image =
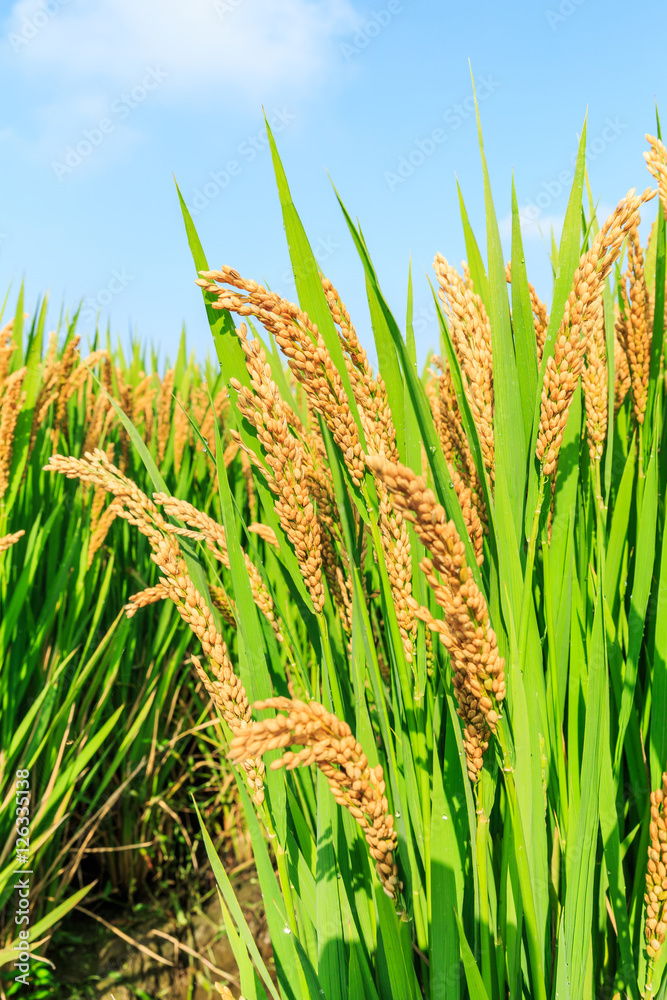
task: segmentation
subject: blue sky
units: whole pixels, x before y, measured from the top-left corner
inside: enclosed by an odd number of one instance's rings
[[[190,345],[202,356],[209,348],[207,324],[181,222],[172,173],[190,205],[211,266],[230,265],[293,299],[295,294],[263,124],[262,105],[273,126],[296,203],[324,271],[338,287],[368,348],[372,345],[361,269],[327,176],[327,170],[352,215],[359,217],[386,296],[403,321],[408,261],[412,254],[418,343],[422,357],[438,336],[426,277],[436,250],[458,265],[465,254],[455,189],[458,177],[479,242],[484,242],[483,197],[468,62],[473,65],[498,218],[506,233],[512,169],[522,210],[528,274],[544,296],[550,295],[550,268],[542,235],[561,225],[579,132],[588,107],[589,169],[595,197],[609,211],[631,186],[643,189],[650,180],[643,161],[644,133],[655,130],[654,101],[667,108],[663,4],[646,2],[629,7],[614,0],[543,0],[514,2],[429,3],[421,0],[66,0],[0,0],[0,89],[4,97],[0,133],[0,295],[25,274],[28,302],[49,291],[54,324],[61,302],[71,308],[83,299],[82,326],[92,332],[97,314],[124,338],[131,328],[173,357],[184,321]]]

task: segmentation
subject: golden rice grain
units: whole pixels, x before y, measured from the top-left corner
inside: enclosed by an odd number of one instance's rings
[[[646,906],[645,925],[646,951],[651,962],[658,958],[664,942],[667,925],[667,815],[666,811],[667,795],[667,772],[662,776],[662,787],[650,793],[650,843],[648,849],[648,856],[646,878],[646,892],[644,899]]]
[[[217,271],[200,272],[201,276],[196,283],[217,298],[211,308],[224,309],[242,315],[255,315],[275,338],[278,345],[288,359],[289,366],[297,379],[304,387],[316,411],[323,416],[341,452],[355,484],[360,485],[365,474],[358,429],[351,412],[340,374],[334,365],[318,328],[298,306],[265,289],[255,281],[244,279],[234,268],[224,267]],[[220,285],[231,285],[235,292]]]
[[[324,605],[324,591],[322,580],[321,532],[312,498],[309,492],[306,470],[307,460],[303,445],[290,431],[286,405],[271,377],[271,371],[259,340],[248,341],[246,328],[243,324],[237,332],[246,357],[246,363],[251,379],[251,387],[243,386],[234,378],[231,383],[238,393],[238,409],[255,428],[269,469],[266,474],[268,484],[275,497],[275,509],[282,527],[293,546],[316,612],[320,612]]]
[[[12,459],[15,429],[21,407],[21,398],[23,382],[27,373],[27,367],[21,367],[5,378],[0,399],[0,500],[4,497],[9,485],[9,475]]]
[[[190,577],[177,540],[156,505],[98,449],[82,459],[53,455],[45,469],[104,488],[120,501],[117,514],[139,529],[150,541],[153,559],[161,574],[160,585],[176,606],[181,617],[198,638],[207,657],[214,680],[210,679],[199,661],[193,656],[195,667],[214,703],[233,732],[247,726],[251,718],[246,691],[233,670],[224,640],[218,631],[212,614],[203,597],[196,589]],[[261,761],[247,760],[244,765],[255,801],[261,803],[264,797],[262,776],[265,768]],[[131,617],[144,600],[149,604],[152,599],[161,599],[161,594],[142,592],[125,609]]]
[[[172,416],[172,396],[174,384],[174,370],[170,369],[166,372],[161,384],[158,401],[157,424],[157,449],[158,461],[163,462],[171,430]]]
[[[645,280],[643,255],[637,228],[635,225],[628,235],[628,262],[621,288],[621,296],[626,315],[620,318],[617,327],[617,334],[628,361],[631,379],[631,390],[634,416],[639,425],[644,422],[648,391],[652,332],[651,305]]]
[[[212,518],[185,501],[158,492],[153,494],[154,500],[171,516],[189,525],[191,530],[170,525],[166,528],[170,533],[205,541],[209,550],[229,570],[230,564],[224,529]],[[283,642],[280,620],[275,615],[273,602],[258,570],[247,554],[242,552],[254,601],[271,626],[279,642]]]
[[[635,196],[634,189],[623,199],[598,232],[589,250],[582,256],[574,275],[573,286],[565,306],[564,315],[557,336],[553,355],[549,357],[544,375],[539,430],[536,449],[536,454],[543,476],[550,476],[555,472],[570,405],[582,370],[586,345],[587,324],[594,304],[601,294],[606,280],[619,255],[624,240],[639,220],[639,207],[656,193],[648,189],[640,196]]]
[[[289,769],[316,764],[324,774],[336,801],[349,811],[362,829],[384,891],[390,898],[396,900],[400,886],[396,861],[397,839],[393,817],[388,811],[383,769],[381,765],[371,768],[361,746],[356,741],[349,726],[316,702],[306,702],[276,696],[253,705],[256,710],[271,708],[288,713],[260,721],[254,721],[231,740],[229,757],[236,761],[252,756],[259,757],[271,750],[297,745],[304,748],[298,752],[286,751],[280,759],[271,762],[271,770],[283,767]]]
[[[631,376],[627,356],[620,344],[618,332],[618,327],[620,320],[617,320],[615,326],[614,358],[615,374],[615,385],[614,389],[615,397],[615,402],[614,409],[616,414],[622,405],[631,387]]]
[[[667,148],[661,140],[647,133],[645,136],[650,145],[649,151],[643,154],[647,164],[649,171],[658,182],[658,188],[660,201],[663,209],[663,214],[667,219]]]
[[[458,358],[464,380],[464,387],[478,432],[485,465],[490,481],[494,481],[495,471],[493,419],[494,415],[493,365],[490,323],[480,296],[475,293],[441,254],[437,254],[434,263],[439,286],[438,293],[448,319],[452,341]]]
[[[96,525],[89,538],[88,557],[87,566],[91,566],[95,555],[103,544],[105,540],[111,525],[118,515],[122,507],[122,501],[118,498],[114,498],[102,515],[99,518]]]
[[[437,632],[449,653],[454,673],[454,686],[459,715],[465,721],[464,740],[470,779],[475,781],[483,765],[483,755],[488,746],[490,732],[495,732],[499,717],[498,710],[505,697],[504,662],[498,652],[496,635],[491,625],[485,600],[466,562],[464,546],[452,521],[447,521],[445,512],[423,480],[408,468],[388,462],[381,456],[367,456],[367,464],[386,485],[398,506],[413,522],[417,534],[433,557],[420,563],[437,602],[445,612],[445,620],[435,620],[428,609],[409,599],[417,616],[433,631]]]
[[[25,533],[24,529],[17,532],[0,537],[0,553],[5,551],[15,544]]]
[[[602,456],[607,429],[608,407],[607,372],[604,310],[602,296],[599,296],[592,305],[588,320],[589,328],[585,337],[585,364],[582,370],[582,383],[586,413],[587,433],[591,462],[599,461]]]

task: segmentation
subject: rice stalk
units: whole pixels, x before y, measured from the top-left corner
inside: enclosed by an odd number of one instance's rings
[[[259,757],[272,750],[295,745],[304,747],[299,752],[287,751],[270,765],[272,771],[284,767],[288,770],[316,764],[325,776],[336,801],[349,811],[362,829],[384,891],[394,901],[401,888],[396,862],[397,836],[394,827],[394,818],[388,811],[383,769],[381,765],[371,768],[361,746],[355,739],[349,726],[316,702],[305,703],[280,696],[254,703],[255,710],[271,708],[283,711],[288,715],[253,722],[231,740],[229,758],[238,762],[249,756]]]
[[[255,316],[273,336],[288,360],[290,368],[299,382],[303,385],[314,409],[323,416],[342,453],[353,482],[359,486],[363,481],[364,467],[358,429],[352,416],[339,373],[335,369],[320,333],[305,313],[295,305],[281,298],[250,279],[244,279],[233,268],[225,267],[218,271],[203,272],[197,282],[204,290],[216,296],[212,309],[225,309],[243,316]],[[220,286],[226,284],[247,294],[242,295]]]
[[[659,958],[665,939],[667,928],[667,825],[665,813],[665,806],[667,802],[667,772],[662,777],[662,787],[650,793],[650,839],[646,877],[646,892],[644,899],[646,906],[644,927],[646,943],[646,951],[649,961],[647,971],[647,993],[652,990],[651,980],[655,961]]]
[[[293,546],[315,609],[321,611],[325,599],[322,581],[322,559],[320,527],[307,485],[305,452],[301,442],[289,431],[290,419],[277,387],[271,378],[265,354],[258,341],[248,342],[246,328],[242,325],[237,332],[246,357],[246,363],[251,379],[251,387],[244,387],[235,379],[231,384],[239,394],[238,403],[240,411],[256,430],[269,469],[265,470],[267,484],[276,497],[275,506],[282,527]]]
[[[630,389],[632,381],[627,355],[620,342],[618,328],[620,320],[617,319],[615,323],[614,340],[614,361],[615,379],[614,396],[615,402],[614,407],[615,415],[617,414],[625,399]]]
[[[172,416],[172,394],[174,383],[174,371],[172,369],[166,372],[160,388],[157,417],[157,455],[160,462],[164,459],[171,430]]]
[[[608,417],[607,410],[608,401],[606,347],[603,299],[600,295],[592,305],[589,320],[589,330],[586,336],[585,361],[581,374],[586,412],[586,423],[590,457],[592,462],[599,462],[602,457],[606,438]]]
[[[210,680],[197,658],[193,657],[195,668],[216,706],[232,731],[248,726],[251,716],[245,689],[233,670],[225,641],[217,629],[211,612],[191,580],[177,541],[155,504],[98,449],[82,459],[53,455],[44,471],[54,472],[102,487],[112,494],[119,502],[117,514],[139,529],[149,540],[152,550],[152,559],[161,573],[161,586],[176,606],[181,617],[198,638],[207,657],[214,680]],[[254,799],[259,805],[263,800],[263,763],[248,759],[244,765]],[[132,616],[147,596],[134,598],[127,609]]]
[[[431,405],[447,465],[463,514],[468,534],[474,546],[478,565],[483,563],[483,541],[488,525],[481,485],[470,447],[464,432],[459,405],[454,390],[449,363],[438,356],[434,356],[430,362],[441,372],[434,382],[435,391],[431,393]]]
[[[188,444],[191,430],[186,407],[187,401],[178,394],[175,400],[175,404],[173,421],[174,427],[174,466],[178,475],[182,465],[183,457],[186,446]]]
[[[530,297],[535,332],[538,367],[541,363],[549,320],[547,305],[540,299],[534,286],[531,282],[528,282],[528,289]],[[511,263],[506,263],[506,278],[508,283],[511,283]]]
[[[122,506],[122,501],[115,497],[102,514],[96,519],[95,526],[91,531],[88,549],[88,567],[90,567],[96,554],[104,543],[111,525],[116,518]],[[105,493],[97,488],[94,495],[94,505],[96,500],[99,496],[104,500]]]
[[[667,148],[661,140],[647,133],[645,137],[650,146],[649,151],[643,154],[649,171],[658,183],[658,189],[660,202],[663,210],[663,214],[667,219]]]
[[[617,334],[628,361],[631,378],[631,390],[634,416],[638,424],[643,424],[646,406],[650,362],[652,326],[651,317],[651,306],[644,276],[643,254],[637,229],[635,225],[628,235],[628,261],[621,290],[622,303],[625,309],[625,315],[618,324]]]
[[[198,510],[187,502],[158,492],[153,494],[154,501],[164,509],[166,513],[190,526],[190,530],[170,525],[166,527],[169,532],[201,541],[205,541],[208,549],[226,568],[230,569],[229,556],[223,527],[208,515]],[[244,560],[254,601],[271,626],[279,642],[284,642],[281,625],[274,612],[274,604],[258,570],[245,551]]]
[[[0,552],[3,552],[7,550],[17,542],[26,532],[22,529],[12,533],[0,537]]]
[[[14,326],[14,321],[12,318],[0,331],[0,392],[1,392],[8,374],[11,356],[15,349],[15,345],[12,340],[12,333]]]
[[[9,475],[12,458],[14,435],[21,406],[21,396],[23,383],[27,373],[27,367],[21,367],[5,378],[0,399],[0,501],[4,498],[9,486]]]
[[[543,383],[539,429],[536,451],[542,476],[549,477],[555,473],[560,448],[571,402],[583,367],[593,305],[602,293],[604,283],[620,253],[625,238],[639,222],[639,207],[653,197],[655,192],[648,189],[640,196],[635,196],[634,189],[630,191],[600,229],[588,251],[581,256],[556,339],[554,354],[548,358]]]
[[[78,333],[67,342],[57,369],[54,391],[57,395],[54,425],[51,432],[53,445],[57,447],[59,436],[67,433],[67,404],[68,398],[67,387],[76,362],[80,340]]]
[[[397,461],[396,434],[384,381],[372,371],[367,355],[359,340],[348,311],[330,280],[321,275],[321,282],[332,318],[338,331],[346,366],[359,412],[368,451],[372,454],[385,454],[390,461]],[[408,662],[412,661],[416,623],[408,602],[411,593],[412,559],[408,533],[400,512],[395,509],[387,493],[381,487],[378,492],[379,510],[379,525],[387,571],[389,576],[399,628]],[[350,600],[338,580],[338,589],[345,602],[346,615],[349,621]],[[341,573],[340,567],[335,567],[336,576]]]
[[[480,296],[474,292],[442,255],[437,254],[434,265],[439,286],[438,293],[449,321],[452,339],[464,377],[464,386],[479,435],[485,465],[491,484],[495,477],[494,436],[493,424],[494,414],[493,364],[490,323]]]
[[[416,615],[432,631],[437,632],[451,659],[454,672],[454,687],[460,716],[465,722],[464,741],[470,780],[476,781],[483,765],[483,755],[488,748],[490,735],[498,725],[500,704],[505,697],[504,662],[498,653],[496,635],[490,624],[486,602],[466,563],[464,546],[452,521],[447,521],[445,512],[423,480],[408,468],[388,462],[383,456],[367,456],[367,465],[390,491],[396,504],[412,521],[418,536],[433,558],[424,558],[420,564],[436,600],[445,613],[445,620],[436,620],[428,609],[410,600]]]

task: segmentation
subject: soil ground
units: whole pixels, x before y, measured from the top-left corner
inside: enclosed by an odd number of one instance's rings
[[[130,922],[117,923],[118,910],[107,907],[98,911],[98,917],[115,926],[135,943],[123,940],[101,922],[78,912],[58,934],[48,955],[56,965],[55,979],[57,984],[54,1000],[180,1000],[208,1000],[219,995],[213,986],[216,982],[228,984],[237,995],[239,984],[236,963],[226,934],[216,893],[207,903],[191,912],[187,920],[181,913],[180,920],[156,912],[148,913]],[[271,957],[270,943],[259,885],[254,872],[245,871],[232,880],[236,894],[260,951],[268,964]]]

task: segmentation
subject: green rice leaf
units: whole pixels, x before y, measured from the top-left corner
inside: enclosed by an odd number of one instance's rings
[[[522,394],[511,326],[504,261],[499,230],[495,212],[483,143],[479,109],[475,95],[475,103],[480,151],[484,180],[489,276],[489,319],[491,326],[493,362],[495,462],[496,484],[500,478],[505,484],[512,508],[517,545],[521,538],[521,530],[527,450],[522,411]]]
[[[399,454],[404,461],[406,436],[405,385],[395,347],[384,311],[378,294],[379,286],[376,278],[372,282],[367,275],[366,282],[366,289],[379,368],[385,385],[396,434],[396,443]],[[368,261],[372,269],[369,256]]]
[[[95,883],[81,888],[55,907],[44,917],[30,927],[29,940],[32,943],[39,940],[42,935],[76,907],[94,887]],[[0,967],[16,961],[16,952],[12,942],[8,947],[0,950]]]
[[[459,915],[455,914],[462,960],[469,992],[470,996],[470,1000],[489,1000],[488,994],[485,988],[484,983],[465,935],[465,934]]]
[[[323,338],[334,365],[339,374],[348,399],[350,410],[355,420],[363,448],[365,443],[363,431],[350,379],[345,364],[341,345],[320,280],[319,268],[293,201],[277,147],[268,122],[266,122],[267,132],[295,282],[301,308],[317,326]]]
[[[242,385],[249,385],[250,381],[246,367],[244,354],[235,332],[234,322],[229,312],[225,310],[213,310],[212,305],[216,297],[202,289],[209,324],[224,381],[233,399],[235,399],[235,391],[228,386],[232,377],[238,379]],[[176,183],[176,187],[189,245],[197,272],[210,270],[192,218],[179,189]]]
[[[537,384],[531,445],[528,452],[528,491],[525,509],[526,513],[525,534],[529,537],[538,491],[538,476],[537,463],[534,458],[538,432],[543,380],[548,359],[554,354],[555,339],[563,317],[565,304],[571,289],[574,273],[579,262],[581,245],[580,226],[585,164],[586,124],[584,120],[576,162],[574,179],[563,224],[553,296]]]
[[[662,775],[667,763],[667,727],[664,722],[667,717],[667,533],[663,533],[660,562],[655,594],[655,633],[653,646],[652,667],[651,717],[649,755],[651,783],[652,788],[660,787]]]
[[[433,798],[431,820],[431,887],[430,910],[431,944],[429,954],[431,1000],[457,1000],[460,996],[460,956],[457,942],[455,914],[462,912],[464,891],[463,872],[465,867],[456,825],[455,814],[459,804],[448,798],[443,779],[438,762],[437,745],[433,747]],[[450,727],[448,727],[446,752],[452,769],[458,767],[458,752]]]
[[[276,990],[237,900],[226,872],[218,856],[212,841],[207,831],[198,808],[195,802],[194,807],[199,821],[202,837],[206,852],[218,886],[252,960],[273,1000],[281,1000],[280,996]]]
[[[583,1000],[586,967],[592,927],[596,848],[599,822],[599,794],[603,757],[603,741],[606,736],[599,720],[605,717],[608,684],[603,613],[601,595],[597,593],[590,648],[588,654],[588,683],[580,805],[576,819],[571,818],[572,833],[568,838],[566,855],[567,871],[567,887],[564,909],[564,934],[572,1000]]]
[[[537,391],[537,355],[535,330],[523,248],[517,199],[513,179],[512,181],[512,240],[511,261],[512,324],[524,428],[526,440],[526,449],[530,446],[535,409],[534,403]]]
[[[316,893],[318,950],[318,973],[328,1000],[344,1000],[347,996],[347,971],[349,962],[344,943],[344,936],[337,875],[338,870],[334,849],[334,829],[336,825],[335,808],[327,780],[319,769],[317,775],[317,860]]]
[[[617,775],[626,732],[632,710],[647,609],[650,594],[655,552],[658,504],[658,482],[657,449],[654,441],[648,467],[638,528],[637,543],[630,607],[629,628],[629,640],[618,723],[618,731],[614,767]]]
[[[460,213],[463,227],[467,258],[474,289],[480,296],[488,315],[490,315],[490,298],[489,283],[480,250],[469,221],[461,189],[457,179],[457,189]]]
[[[247,947],[235,927],[228,908],[225,902],[221,891],[218,886],[218,896],[226,934],[232,950],[239,972],[242,994],[247,1000],[258,1000],[256,977]],[[263,998],[267,995],[262,990]]]

